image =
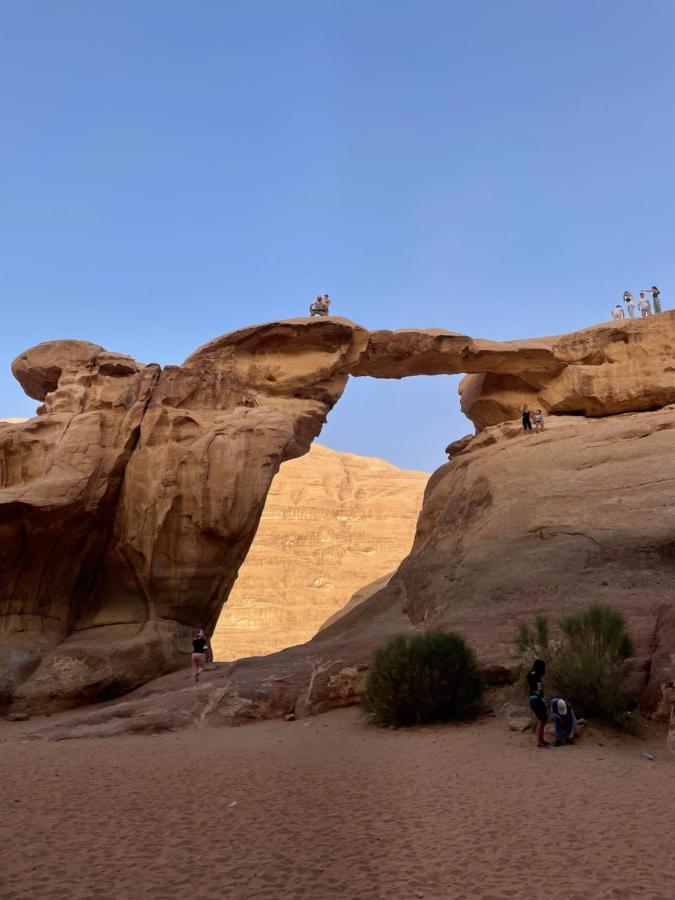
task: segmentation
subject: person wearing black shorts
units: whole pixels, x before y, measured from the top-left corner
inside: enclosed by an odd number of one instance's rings
[[[538,659],[534,661],[531,671],[527,674],[527,680],[529,692],[529,700],[530,706],[538,721],[536,733],[537,735],[537,747],[546,747],[551,746],[544,739],[544,730],[547,719],[547,706],[544,698],[543,679],[546,667],[543,660]]]

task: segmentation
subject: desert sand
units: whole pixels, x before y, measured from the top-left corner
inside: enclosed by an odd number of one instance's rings
[[[0,781],[2,788],[0,898],[162,900],[177,897],[277,900],[303,898],[502,900],[545,898],[573,900],[671,900],[675,894],[675,865],[672,842],[675,765],[659,747],[652,762],[640,756],[653,742],[589,731],[575,747],[536,750],[531,734],[510,733],[503,718],[485,718],[476,723],[397,731],[370,727],[353,707],[294,722],[270,721],[239,728],[202,728],[171,734],[51,742],[29,740],[30,733],[45,722],[0,723]]]

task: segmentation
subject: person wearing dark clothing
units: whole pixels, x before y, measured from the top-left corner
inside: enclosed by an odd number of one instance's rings
[[[556,739],[555,744],[556,747],[573,743],[577,728],[577,721],[572,707],[563,698],[555,698],[550,701],[551,714],[555,728]]]
[[[199,629],[195,632],[193,640],[192,667],[195,682],[198,682],[200,674],[204,671],[206,663],[208,642],[202,629]]]
[[[660,299],[660,292],[657,286],[653,285],[651,288],[653,308],[655,314],[661,313],[662,309]]]
[[[544,739],[544,729],[547,719],[547,707],[544,697],[543,678],[546,666],[544,661],[539,659],[534,661],[531,671],[527,674],[527,679],[529,694],[529,700],[530,706],[537,719],[537,747],[547,747],[550,745]]]
[[[531,415],[528,406],[524,404],[522,411],[522,423],[524,431],[532,431]]]

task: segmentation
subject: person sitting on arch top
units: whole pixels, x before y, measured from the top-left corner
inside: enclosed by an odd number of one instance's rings
[[[329,314],[330,300],[327,294],[323,296],[318,295],[315,301],[310,306],[310,317],[316,316],[323,317],[327,317]]]

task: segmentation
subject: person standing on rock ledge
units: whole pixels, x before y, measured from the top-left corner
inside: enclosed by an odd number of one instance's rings
[[[624,320],[624,312],[622,306],[618,303],[612,310],[612,317],[615,321]]]
[[[644,290],[647,292],[651,292],[652,296],[653,310],[655,314],[661,313],[662,309],[660,299],[660,291],[656,285],[652,285],[652,287]],[[644,295],[644,291],[639,294],[641,299],[642,299]]]
[[[194,635],[193,641],[192,664],[192,669],[195,683],[199,682],[199,676],[204,670],[206,665],[208,642],[202,629],[197,629]]]
[[[641,312],[642,318],[647,317],[652,315],[652,311],[650,301],[644,296],[644,292],[641,292],[640,297],[639,307]]]
[[[626,305],[626,309],[630,318],[634,318],[634,297],[630,291],[625,291],[623,295],[623,300]]]

